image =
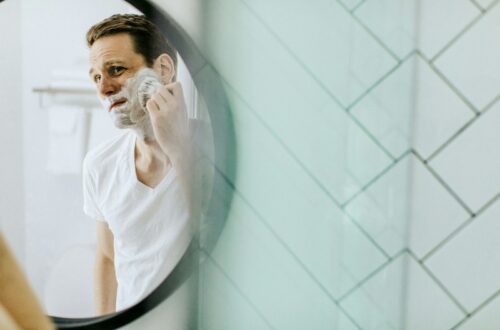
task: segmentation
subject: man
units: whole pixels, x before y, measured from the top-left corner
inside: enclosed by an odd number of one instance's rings
[[[186,249],[193,234],[193,221],[196,208],[192,195],[192,156],[189,127],[181,85],[175,81],[176,71],[176,52],[168,43],[157,28],[142,15],[113,15],[90,28],[87,34],[87,40],[90,51],[90,77],[95,83],[99,97],[118,128],[127,128],[126,133],[106,142],[89,152],[85,159],[83,172],[85,213],[97,221],[97,249],[94,278],[95,283],[94,294],[98,314],[110,313],[137,303],[154,289],[175,266]],[[161,86],[145,104],[145,110],[137,100],[137,85],[134,81],[144,70],[156,76]]]

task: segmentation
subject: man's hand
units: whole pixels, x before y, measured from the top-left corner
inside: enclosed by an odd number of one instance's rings
[[[149,113],[156,140],[165,154],[174,162],[178,159],[184,157],[186,152],[189,152],[190,146],[190,139],[188,123],[187,112],[181,84],[177,81],[163,86],[152,96],[146,104],[146,107]]]

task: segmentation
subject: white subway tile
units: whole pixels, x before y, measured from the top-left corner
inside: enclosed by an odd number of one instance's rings
[[[277,234],[279,237],[318,280],[332,296],[337,297],[343,294],[385,261],[385,257],[361,231],[349,221],[335,203],[285,150],[242,102],[227,88],[228,94],[233,110],[238,154],[237,175],[235,182],[236,188]],[[335,171],[335,165],[330,168]],[[341,160],[337,166],[342,165]]]
[[[416,1],[412,0],[369,0],[364,3],[356,10],[355,14],[385,45],[401,59],[407,56],[416,46],[416,30],[417,10]]]
[[[500,155],[498,145],[499,137],[498,124],[500,120],[500,103],[497,103],[494,107],[481,116],[449,145],[434,158],[429,163],[458,196],[475,212],[500,191]]]
[[[480,14],[480,10],[469,0],[421,0],[419,3],[419,43],[418,47],[423,54],[430,60],[434,56],[441,50],[469,24],[475,18]]]
[[[434,330],[448,329],[462,318],[463,314],[452,301],[422,268],[419,264],[405,254],[403,254],[388,265],[344,300],[340,304],[355,320],[364,329],[383,329]],[[404,314],[406,318],[402,319]]]
[[[498,256],[500,245],[500,203],[496,202],[481,214],[451,240],[426,261],[427,266],[469,312],[473,310],[493,294],[500,289],[500,260]]]
[[[413,95],[415,87],[415,65],[413,58],[406,61],[371,91],[357,104],[351,110],[352,114],[361,122],[382,145],[390,152],[393,157],[398,157],[410,148],[411,132],[411,124],[413,108]]]
[[[468,213],[462,207],[433,175],[429,171],[420,161],[412,157],[412,171],[411,186],[409,193],[411,197],[410,214],[409,240],[408,245],[418,258],[421,258],[430,251],[470,217]]]
[[[430,67],[427,63],[418,56],[416,65],[417,71],[417,83],[415,93],[415,108],[414,119],[412,127],[413,131],[413,144],[416,151],[425,159],[427,158],[442,145],[466,123],[474,117],[474,113]]]
[[[371,86],[394,67],[396,63],[395,59],[378,43],[370,35],[337,1],[323,0],[306,1],[298,0],[282,1],[248,0],[244,2],[253,9],[258,17],[271,29],[293,54],[319,81],[330,92],[345,106],[350,104],[361,95]],[[263,57],[269,56],[269,49],[264,48]],[[242,39],[246,39],[239,30]],[[254,35],[258,30],[251,30]]]
[[[500,60],[500,44],[497,37],[500,33],[500,24],[497,23],[500,19],[500,6],[495,6],[438,58],[435,63],[438,68],[465,96],[471,102],[480,110],[481,110],[497,96],[500,92]]]
[[[497,296],[494,300],[491,301],[485,306],[479,310],[467,320],[456,329],[458,330],[495,330],[500,329],[500,320],[498,312],[500,309],[500,297]]]
[[[243,295],[256,306],[265,319],[276,329],[302,330],[307,329],[355,329],[351,322],[328,296],[324,290],[313,281],[309,274],[283,246],[249,207],[239,196],[235,195],[233,199],[231,210],[223,232],[212,254],[215,261],[240,290]],[[304,240],[314,240],[314,237],[304,237]],[[328,259],[327,250],[323,256]]]

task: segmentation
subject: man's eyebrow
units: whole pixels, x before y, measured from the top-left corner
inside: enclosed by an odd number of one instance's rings
[[[110,60],[104,63],[104,67],[106,67],[116,64],[124,64],[124,61],[120,60]],[[92,74],[94,71],[94,70],[92,67],[89,71],[89,75],[92,76]]]

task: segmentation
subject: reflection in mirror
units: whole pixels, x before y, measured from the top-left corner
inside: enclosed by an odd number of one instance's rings
[[[20,37],[25,48],[22,54],[23,73],[22,118],[20,124],[24,147],[24,167],[19,179],[23,182],[24,238],[16,251],[39,298],[50,315],[62,317],[86,317],[110,313],[134,305],[156,288],[174,268],[196,235],[199,219],[207,200],[213,174],[203,164],[212,159],[213,149],[209,115],[182,60],[168,44],[160,42],[161,34],[141,18],[138,11],[123,1],[88,1],[77,3],[58,0],[43,3],[35,0],[26,0],[16,7],[22,17]],[[127,31],[151,30],[153,37],[149,41]],[[110,19],[102,21],[117,13],[123,14]],[[124,29],[116,34],[118,25]]]

